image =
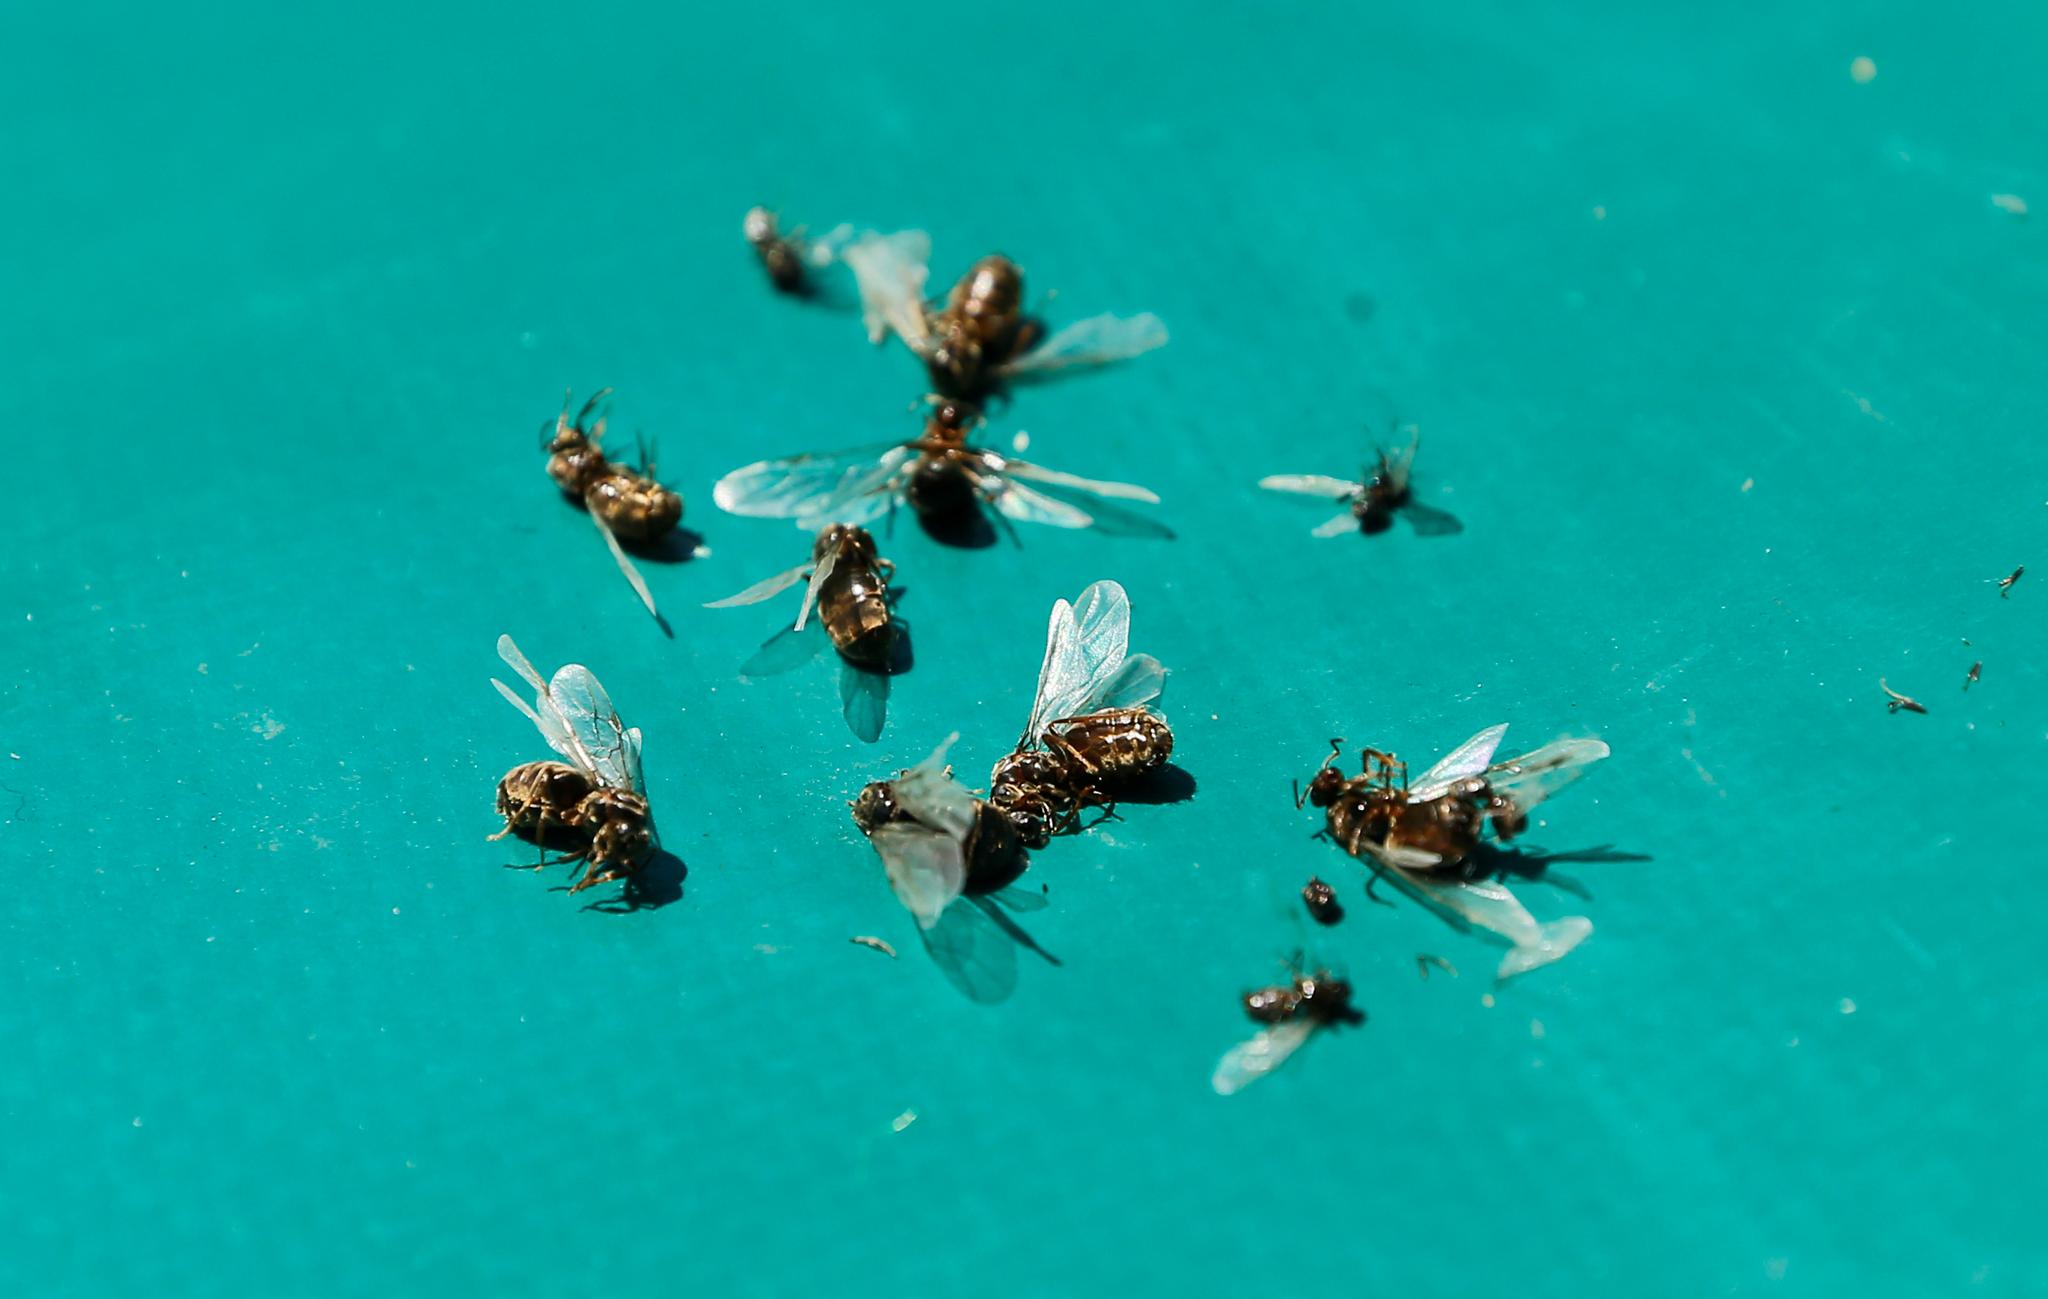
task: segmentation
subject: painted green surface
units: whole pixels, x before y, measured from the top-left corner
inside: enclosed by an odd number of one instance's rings
[[[732,7],[70,7],[7,16],[0,366],[14,413],[1,585],[0,1292],[25,1295],[758,1294],[2040,1294],[2048,1285],[2040,1222],[2042,650],[2048,577],[2043,226],[1993,206],[1994,192],[2048,201],[2039,6],[1740,5],[1695,13],[1451,6]],[[796,531],[711,508],[716,474],[762,455],[875,441],[911,428],[919,374],[839,315],[774,298],[736,236],[757,200],[802,219],[930,228],[940,275],[997,246],[1022,260],[1059,315],[1155,309],[1175,341],[1126,370],[1028,394],[995,426],[1053,466],[1154,485],[1181,537],[1168,545],[1032,530],[1022,550],[946,551],[908,527],[891,540],[920,653],[878,746],[850,739],[826,667],[747,685],[735,673],[775,615],[695,609],[800,557]],[[1198,792],[1044,852],[1038,938],[1065,958],[995,1009],[967,1004],[928,966],[841,801],[958,727],[963,770],[985,770],[1024,718],[1048,603],[1103,575],[1128,585]],[[1570,868],[1597,934],[1567,961],[1481,1001],[1493,952],[1416,911],[1375,909],[1287,792],[1334,733],[1425,757],[1499,719],[1524,743],[1593,730],[1616,756],[1553,806],[1538,843],[1651,857]],[[487,685],[502,630],[545,663],[588,662],[645,733],[654,804],[689,873],[680,903],[620,917],[584,910],[487,844],[492,782],[540,745]],[[567,386],[618,385],[618,427],[651,433],[714,555],[650,573],[678,634],[662,640],[542,476],[531,434]],[[1343,882],[1353,917],[1316,949],[1349,969],[1373,1018],[1229,1102],[1206,1079],[1245,1025],[1233,1001],[1304,937],[1285,900],[1312,870]],[[1250,488],[1270,471],[1349,472],[1389,406],[1424,428],[1424,490],[1467,523],[1461,537],[1309,540],[1315,510]],[[2001,602],[1989,581],[2031,559],[2041,570]],[[1880,675],[1932,710],[1888,716]],[[1465,971],[1419,981],[1425,950]]]

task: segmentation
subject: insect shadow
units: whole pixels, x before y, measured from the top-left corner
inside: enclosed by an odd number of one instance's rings
[[[1192,800],[1198,792],[1198,783],[1194,775],[1182,767],[1169,761],[1126,787],[1118,789],[1117,802],[1145,805],[1176,804]]]
[[[629,914],[645,910],[655,910],[682,900],[688,871],[686,863],[678,856],[666,850],[659,850],[636,872],[624,881],[622,889],[616,896],[597,900],[585,905],[584,910],[616,915]]]
[[[1496,843],[1484,842],[1468,858],[1468,867],[1479,877],[1515,878],[1548,884],[1579,897],[1590,899],[1591,892],[1575,879],[1551,871],[1555,864],[1648,862],[1654,859],[1649,855],[1618,850],[1607,844],[1566,852],[1548,853],[1537,847],[1503,847]]]

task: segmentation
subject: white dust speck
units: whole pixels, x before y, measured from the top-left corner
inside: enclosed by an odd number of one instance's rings
[[[136,1116],[132,1118],[131,1125],[134,1128],[139,1129],[143,1127],[143,1120],[141,1116]]]
[[[1991,195],[1991,204],[2016,217],[2025,217],[2028,213],[2028,205],[2022,197],[2009,193],[1995,193]]]
[[[1591,210],[1591,214],[1594,220],[1599,221],[1603,221],[1607,218],[1608,212],[1607,208],[1603,205],[1595,205]]]
[[[391,908],[391,914],[396,915],[402,914],[399,907],[395,906]]]
[[[1877,75],[1876,62],[1867,56],[1857,56],[1850,65],[1849,74],[1853,82],[1860,85],[1870,83]]]
[[[1780,1281],[1785,1277],[1788,1265],[1788,1259],[1780,1257],[1766,1260],[1765,1271],[1767,1278],[1772,1281]]]
[[[1021,453],[1027,450],[1030,442],[1029,432],[1020,430],[1013,439],[1013,448],[1016,452]]]
[[[1532,1018],[1530,1025],[1530,1036],[1536,1040],[1543,1040],[1547,1033],[1541,1020]]]
[[[1857,1008],[1856,1004],[1852,999],[1845,997],[1840,1000],[1838,1008],[1841,1014],[1846,1015],[1850,1015],[1856,1013]]]
[[[285,731],[285,725],[279,722],[270,714],[266,711],[261,722],[251,726],[252,732],[260,734],[267,740],[272,740]]]
[[[758,953],[766,955],[770,955],[777,954],[779,950],[778,946],[763,943],[754,945],[754,950]]]
[[[1496,1003],[1493,993],[1482,994],[1481,1001],[1482,1006],[1488,1008],[1493,1008]]]
[[[216,936],[209,935],[205,938],[205,942],[210,944],[216,941]]]
[[[1740,492],[1747,493],[1752,490],[1755,481],[1753,477],[1746,478],[1741,485]]]
[[[914,1109],[907,1109],[894,1118],[891,1123],[892,1131],[899,1133],[906,1129],[917,1120],[918,1116]]]

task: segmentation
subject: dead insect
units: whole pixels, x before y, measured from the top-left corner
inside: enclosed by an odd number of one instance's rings
[[[1312,918],[1322,925],[1329,926],[1339,923],[1345,914],[1332,886],[1313,875],[1310,880],[1301,890],[1301,896]]]
[[[1320,475],[1275,475],[1260,479],[1259,485],[1264,489],[1336,500],[1344,504],[1344,512],[1311,530],[1316,537],[1333,537],[1355,529],[1369,535],[1387,531],[1397,514],[1407,519],[1418,534],[1427,536],[1448,535],[1462,531],[1462,525],[1453,515],[1415,500],[1412,487],[1412,462],[1419,443],[1419,433],[1413,435],[1407,447],[1398,452],[1378,451],[1376,465],[1368,470],[1362,483]]]
[[[2011,588],[2022,578],[2024,571],[2024,564],[2015,568],[2013,572],[2005,578],[1999,579],[1997,584],[2001,598],[2007,598]]]
[[[1981,680],[1981,670],[1982,664],[1979,660],[1971,665],[1962,688],[1966,693],[1971,685]]]
[[[1054,835],[1074,828],[1084,807],[1113,807],[1117,795],[1161,768],[1172,752],[1173,735],[1164,718],[1149,706],[1163,688],[1166,671],[1150,654],[1128,655],[1130,604],[1125,590],[1115,581],[1099,581],[1086,588],[1074,603],[1055,602],[1032,711],[1016,750],[997,763],[990,776],[990,800],[1009,817],[1028,848],[1042,848]]]
[[[844,714],[857,736],[871,742],[878,738],[884,722],[890,673],[896,669],[901,628],[892,615],[888,587],[895,565],[878,556],[874,540],[864,527],[831,523],[818,531],[808,561],[705,607],[720,608],[756,604],[809,579],[795,623],[776,635],[742,670],[742,676],[770,675],[807,658],[813,641],[784,645],[812,624],[812,612],[843,661],[841,691]]]
[[[1454,978],[1459,977],[1456,967],[1445,958],[1431,954],[1418,954],[1416,960],[1419,976],[1425,982],[1429,977],[1429,968],[1433,965],[1444,970]]]
[[[1240,998],[1248,1016],[1265,1027],[1223,1055],[1212,1076],[1212,1086],[1219,1095],[1230,1095],[1276,1069],[1304,1045],[1318,1028],[1363,1022],[1364,1014],[1352,1004],[1352,985],[1324,970],[1308,975],[1296,970],[1289,983],[1247,992]]]
[[[601,684],[587,668],[575,663],[559,669],[551,682],[541,677],[507,634],[498,639],[499,656],[536,692],[531,706],[503,682],[493,679],[493,685],[540,730],[541,734],[566,763],[527,764],[510,772],[500,786],[498,803],[512,833],[529,821],[537,829],[557,820],[570,837],[560,862],[583,862],[583,871],[570,892],[634,875],[653,857],[659,846],[641,776],[641,731],[624,727]],[[580,780],[587,790],[572,806],[566,801]],[[566,765],[574,776],[557,770]]]
[[[840,250],[852,235],[851,226],[842,226],[816,240],[807,240],[802,226],[786,233],[780,230],[776,213],[757,205],[748,211],[743,222],[743,235],[756,254],[776,289],[792,296],[807,296],[814,290],[808,272],[830,266],[837,258]]]
[[[659,541],[675,530],[684,512],[681,496],[661,485],[654,477],[651,463],[639,469],[607,459],[601,442],[608,417],[603,408],[612,390],[606,387],[592,396],[573,421],[569,420],[569,394],[551,430],[543,425],[543,449],[548,452],[548,474],[566,494],[582,502],[628,581],[650,613],[660,617],[650,590],[621,545],[621,539],[642,544]]]
[[[1404,764],[1389,753],[1365,749],[1361,775],[1347,779],[1333,766],[1337,745],[1310,782],[1304,800],[1326,810],[1326,832],[1348,852],[1376,866],[1406,892],[1459,926],[1485,929],[1511,944],[1497,972],[1502,980],[1561,958],[1591,932],[1591,922],[1579,915],[1540,925],[1502,883],[1473,875],[1466,866],[1489,826],[1499,840],[1509,840],[1526,828],[1529,814],[1539,803],[1581,775],[1586,765],[1609,756],[1609,746],[1594,738],[1562,739],[1516,759],[1491,760],[1507,728],[1504,723],[1474,735],[1411,785]]]
[[[1895,714],[1901,710],[1924,715],[1929,711],[1922,703],[1908,696],[1892,690],[1881,677],[1880,687],[1888,697],[1887,712]]]
[[[868,446],[845,452],[804,454],[757,462],[730,472],[715,485],[714,498],[722,509],[744,516],[791,518],[808,531],[834,522],[865,525],[907,503],[924,521],[941,527],[972,518],[983,504],[994,510],[998,518],[1074,529],[1092,527],[1158,537],[1173,535],[1163,526],[1109,503],[1116,499],[1157,504],[1157,495],[1142,487],[1118,482],[1082,479],[968,444],[967,434],[980,420],[978,409],[957,400],[935,400],[922,435],[907,442]]]
[[[1022,271],[1009,258],[994,254],[975,263],[951,289],[943,306],[933,307],[925,297],[930,249],[929,235],[915,230],[885,235],[870,232],[851,242],[842,254],[857,283],[870,340],[879,344],[893,331],[925,365],[933,387],[944,395],[980,403],[1013,383],[1045,379],[1075,368],[1111,364],[1162,346],[1168,340],[1164,324],[1151,312],[1128,318],[1105,314],[1074,323],[1048,336],[1042,324],[1024,311]]]
[[[892,959],[897,959],[896,949],[890,943],[878,937],[863,935],[857,935],[850,939],[851,943],[871,948],[884,953]]]
[[[1015,984],[1016,947],[1027,947],[1055,966],[1060,963],[1026,934],[1005,911],[1034,911],[1047,905],[1043,894],[1012,887],[1029,865],[1028,855],[1006,816],[953,780],[945,758],[957,732],[916,767],[865,787],[851,806],[852,816],[881,859],[894,894],[916,920],[921,938],[949,980],[975,1000],[1000,1001]]]

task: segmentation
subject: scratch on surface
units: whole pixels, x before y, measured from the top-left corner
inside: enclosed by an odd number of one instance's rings
[[[1690,748],[1682,748],[1681,753],[1690,762],[1705,784],[1714,788],[1718,796],[1725,799],[1727,795],[1726,790],[1719,787],[1716,779],[1694,755]]]
[[[1889,917],[1884,917],[1881,921],[1887,930],[1922,968],[1933,970],[1937,963],[1934,957],[1906,931]]]

